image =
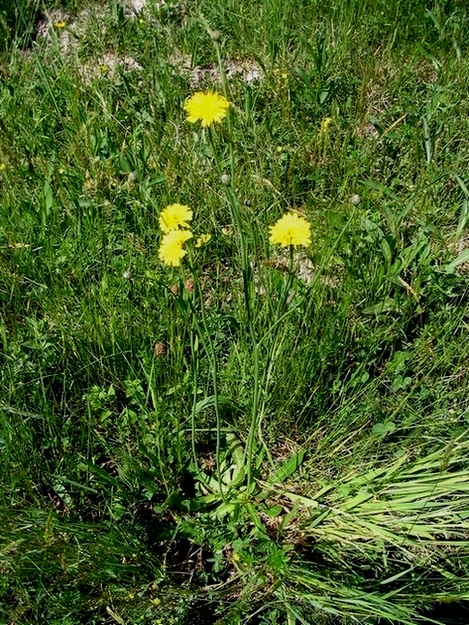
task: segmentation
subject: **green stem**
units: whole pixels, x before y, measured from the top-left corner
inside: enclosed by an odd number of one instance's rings
[[[250,428],[246,447],[245,456],[247,456],[247,488],[248,494],[250,493],[253,477],[252,472],[254,445],[254,440],[258,422],[259,416],[260,381],[259,370],[259,344],[255,343],[253,347],[254,381],[254,387],[252,405],[252,412]]]
[[[166,475],[166,467],[162,459],[161,444],[161,432],[162,430],[160,420],[160,404],[155,390],[153,377],[154,375],[154,360],[153,362],[150,371],[147,375],[148,385],[148,392],[151,397],[153,409],[157,423],[157,428],[156,447],[158,462],[164,486],[168,495],[170,494],[170,489]]]
[[[240,255],[243,284],[244,301],[246,309],[247,324],[253,345],[257,342],[252,319],[250,290],[252,281],[252,271],[249,262],[247,248],[242,225],[241,213],[238,199],[230,182],[228,185],[223,185],[224,189],[231,211],[233,220],[240,242]],[[217,149],[215,143],[212,129],[210,126],[208,135],[218,175],[221,178],[223,171]]]
[[[261,390],[260,369],[260,344],[257,338],[254,324],[251,304],[252,270],[249,264],[248,252],[242,226],[241,213],[238,199],[231,184],[224,186],[226,196],[231,209],[233,221],[240,241],[240,255],[243,284],[243,291],[246,314],[246,323],[252,344],[254,373],[254,384],[251,419],[250,427],[245,452],[245,461],[247,465],[247,484],[249,492],[252,484],[253,477],[252,473],[255,435],[257,429],[259,417],[259,406]],[[209,128],[209,138],[217,171],[220,177],[223,172],[211,128]]]
[[[217,60],[219,69],[222,86],[223,96],[229,101],[231,101],[226,73],[224,68],[220,45],[218,41],[214,40],[214,44],[217,56]],[[231,110],[228,108],[226,117],[227,121],[227,126],[229,138],[230,154],[230,161],[231,177],[234,181],[235,171],[235,156],[232,144],[232,125]]]
[[[251,421],[244,456],[247,467],[247,486],[249,494],[253,481],[253,462],[255,435],[259,424],[259,410],[261,391],[260,360],[260,342],[258,341],[254,324],[251,300],[253,281],[252,269],[249,263],[248,252],[244,234],[239,201],[234,189],[234,184],[236,169],[235,153],[233,147],[233,140],[231,110],[227,110],[227,127],[229,138],[229,144],[231,179],[224,187],[225,192],[231,211],[233,220],[240,242],[240,256],[243,285],[244,302],[246,311],[246,324],[252,345],[254,374],[254,384],[252,404]],[[226,99],[230,102],[230,96],[228,82],[223,63],[221,48],[217,39],[212,37],[214,41],[223,93]],[[224,173],[216,147],[212,129],[209,127],[209,138],[217,171],[220,178]],[[208,24],[204,21],[209,33],[211,32]]]
[[[202,328],[201,328],[194,303],[190,300],[192,312],[192,318],[198,334],[203,342],[210,361],[210,368],[212,376],[212,380],[215,412],[216,418],[216,468],[217,478],[220,495],[224,500],[223,485],[221,475],[221,419],[219,407],[218,378],[218,370],[216,354],[207,323],[203,298],[203,293],[197,273],[195,271],[191,262],[191,272],[200,302]],[[196,398],[195,395],[193,399],[192,422],[192,436],[193,444],[192,451],[194,455],[196,454],[195,445],[195,412]],[[194,356],[195,360],[198,357]]]
[[[191,417],[191,444],[193,459],[197,476],[200,478],[201,474],[197,457],[196,446],[196,416],[197,394],[197,387],[199,363],[197,351],[198,351],[198,346],[196,346],[197,337],[191,328],[190,338],[192,358],[193,382],[193,399]]]

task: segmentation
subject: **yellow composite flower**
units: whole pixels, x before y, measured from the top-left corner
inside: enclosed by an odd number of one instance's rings
[[[287,213],[280,218],[275,224],[269,227],[270,233],[270,243],[279,244],[284,247],[292,246],[308,246],[311,242],[311,228],[310,224],[305,218],[301,217],[295,213]]]
[[[59,29],[62,29],[66,27],[67,26],[66,22],[61,20],[62,21],[58,21],[54,22],[54,26]]]
[[[193,237],[193,233],[188,230],[171,230],[164,235],[162,239],[158,254],[160,259],[165,265],[178,267],[182,259],[188,252],[182,247],[186,241]]]
[[[186,205],[177,203],[166,206],[161,212],[159,219],[159,223],[162,231],[167,232],[180,227],[185,228],[189,228],[188,222],[192,220],[193,216],[193,211]]]
[[[199,236],[195,245],[197,248],[201,247],[207,243],[211,240],[211,234],[207,233],[208,234],[203,234]]]
[[[329,127],[333,121],[331,117],[327,117],[322,120],[320,127],[320,135],[324,135],[328,133],[329,129]]]
[[[184,107],[187,114],[187,121],[193,123],[201,120],[201,125],[205,127],[210,126],[215,122],[219,122],[223,120],[227,113],[230,103],[227,99],[216,92],[197,92],[189,98]]]

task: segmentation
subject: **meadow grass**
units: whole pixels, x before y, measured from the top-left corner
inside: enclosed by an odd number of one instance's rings
[[[150,2],[138,15],[119,3],[17,2],[0,9],[0,346],[0,623],[257,624],[446,622],[446,606],[469,600],[468,329],[469,103],[468,22],[464,2],[317,0],[207,1]],[[212,239],[199,249],[191,244],[181,267],[166,267],[159,258],[161,209],[176,202],[192,207],[194,238],[208,232]],[[183,105],[195,91],[224,92],[232,104],[227,119],[207,129],[187,122]],[[312,245],[289,252],[269,242],[269,227],[292,209],[311,223]]]

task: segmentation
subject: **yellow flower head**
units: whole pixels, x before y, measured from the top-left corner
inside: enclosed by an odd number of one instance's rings
[[[322,120],[320,128],[320,135],[324,135],[328,133],[329,127],[332,122],[333,121],[331,117],[327,117]]]
[[[191,231],[185,230],[171,230],[164,235],[162,239],[158,254],[160,259],[165,265],[178,267],[182,258],[188,253],[183,247],[184,243],[194,236]]]
[[[191,96],[184,106],[184,110],[188,113],[187,121],[193,123],[201,120],[201,125],[205,127],[210,126],[215,122],[219,122],[226,116],[230,103],[226,98],[215,92],[198,92]]]
[[[189,228],[188,222],[192,220],[193,216],[193,211],[188,206],[176,203],[170,205],[163,209],[160,215],[159,220],[160,227],[163,232],[168,232],[172,230],[177,229],[180,227],[185,228]]]
[[[54,21],[54,26],[59,29],[62,29],[66,27],[67,25],[65,21],[56,21],[55,23]]]
[[[311,227],[309,222],[304,218],[299,216],[295,213],[287,213],[277,221],[274,225],[269,227],[270,233],[270,243],[279,244],[285,247],[292,246],[308,246],[311,242]]]
[[[200,247],[201,247],[207,243],[211,240],[211,234],[207,233],[208,234],[202,234],[202,235],[198,237],[195,247],[199,248]]]

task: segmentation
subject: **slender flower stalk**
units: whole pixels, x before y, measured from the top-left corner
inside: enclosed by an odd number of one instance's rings
[[[252,403],[250,428],[244,454],[247,476],[247,493],[251,491],[253,483],[253,477],[252,473],[255,435],[259,420],[259,406],[261,389],[260,370],[260,359],[259,344],[252,313],[253,273],[249,261],[241,214],[241,207],[233,186],[235,180],[236,170],[235,166],[236,160],[232,138],[232,124],[230,112],[227,109],[227,127],[228,131],[231,175],[227,185],[223,180],[227,176],[222,168],[211,127],[208,134],[218,175],[223,182],[223,186],[231,211],[233,220],[240,242],[240,256],[243,287],[244,302],[246,313],[246,323],[252,346],[254,373],[254,385]],[[228,81],[224,67],[219,40],[220,36],[212,37],[216,52],[223,93],[226,99],[230,100]],[[210,34],[210,27],[205,23]]]
[[[220,43],[221,35],[220,31],[213,31],[204,17],[202,15],[201,19],[205,27],[213,42],[217,58],[217,61],[222,89],[223,94],[227,101],[231,101],[229,86],[228,80],[223,61],[221,47]],[[235,174],[235,155],[232,142],[232,118],[230,109],[227,109],[227,113],[226,120],[229,139],[230,159],[231,179],[234,180]]]
[[[251,300],[251,296],[253,289],[253,274],[249,261],[246,242],[243,230],[241,214],[239,201],[231,184],[224,184],[223,186],[232,214],[233,221],[240,241],[240,256],[243,285],[244,302],[246,313],[246,322],[252,346],[254,373],[254,384],[251,415],[251,422],[245,450],[245,459],[247,478],[247,491],[250,492],[253,484],[253,473],[252,475],[255,436],[258,425],[259,407],[261,387],[259,343],[253,319]],[[211,127],[208,134],[215,163],[220,178],[224,176]],[[234,151],[230,141],[230,151],[233,157],[232,162],[234,164]]]
[[[197,476],[200,477],[200,471],[196,448],[196,417],[197,395],[197,391],[198,385],[197,385],[199,365],[198,351],[199,347],[198,342],[198,333],[191,329],[190,337],[192,358],[192,368],[193,392],[191,418],[191,444],[193,460]]]
[[[191,316],[196,335],[200,337],[210,360],[210,368],[212,376],[213,397],[216,421],[216,450],[215,457],[218,486],[220,495],[224,500],[224,493],[223,482],[221,476],[221,419],[219,403],[218,380],[218,369],[216,353],[208,326],[205,311],[203,293],[198,276],[193,264],[190,259],[189,264],[195,287],[194,291],[189,299],[192,314]],[[196,341],[191,333],[191,349],[194,361],[193,370],[195,377],[193,381],[194,393],[191,426],[192,451],[198,474],[199,472],[195,443],[195,408],[197,401],[198,345],[196,349]],[[200,323],[194,300],[197,296],[200,303],[200,315],[202,323],[202,328]]]

